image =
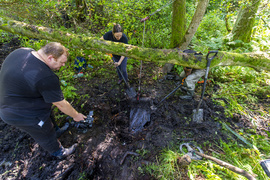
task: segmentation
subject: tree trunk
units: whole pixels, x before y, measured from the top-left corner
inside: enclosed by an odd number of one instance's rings
[[[254,25],[256,14],[261,0],[250,0],[248,4],[241,7],[234,26],[232,32],[233,40],[240,40],[247,43],[250,42]]]
[[[198,4],[194,15],[188,29],[185,34],[181,44],[180,49],[184,50],[187,49],[188,46],[197,30],[203,18],[207,7],[209,3],[209,0],[199,0],[199,2]]]
[[[171,42],[170,47],[173,48],[179,47],[182,40],[185,34],[186,28],[185,26],[186,22],[186,0],[175,0],[173,4],[173,8],[172,25],[172,31]]]
[[[209,3],[209,0],[200,0],[198,3],[195,13],[189,26],[187,31],[185,31],[185,19],[186,13],[177,13],[177,9],[179,11],[185,11],[186,10],[180,7],[185,7],[185,0],[181,0],[182,5],[175,2],[173,10],[172,32],[171,47],[173,48],[178,47],[182,50],[184,50],[188,48],[188,46],[197,30],[200,24],[205,13],[207,7]],[[173,64],[165,64],[163,68],[163,73],[171,72],[169,71],[173,68]]]
[[[179,47],[182,39],[183,39],[185,32],[186,26],[185,28],[186,20],[186,0],[175,0],[173,4],[173,8],[172,25],[172,31],[171,42],[170,47],[173,48]],[[162,71],[165,75],[166,74],[171,71],[172,67],[173,69],[174,64],[166,63],[163,67]]]
[[[229,22],[229,16],[228,13],[225,17],[225,24],[226,28],[229,33],[233,30],[232,29]]]
[[[126,44],[102,40],[98,37],[89,37],[81,35],[73,34],[68,32],[55,30],[49,28],[31,25],[21,22],[9,19],[0,15],[0,29],[16,34],[18,34],[32,38],[41,39],[45,39],[58,42],[69,45],[74,48],[89,49],[95,50],[108,53],[112,53],[118,55],[126,56],[135,59],[146,61],[156,62],[161,63],[170,63],[194,68],[199,69],[205,69],[207,62],[205,56],[199,61],[193,54],[187,54],[183,53],[180,49],[160,49],[144,48]],[[210,67],[223,66],[246,66],[251,67],[257,70],[270,70],[270,54],[265,53],[261,52],[249,53],[244,53],[242,54],[219,51],[217,57],[213,59]],[[183,56],[188,57],[184,59]]]

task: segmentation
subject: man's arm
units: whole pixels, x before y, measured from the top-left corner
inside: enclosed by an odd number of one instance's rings
[[[75,119],[73,120],[78,122],[83,120],[87,117],[83,115],[84,114],[79,113],[71,106],[69,102],[64,99],[64,100],[52,103],[54,105],[58,107],[61,111],[67,115],[73,117],[71,118]]]

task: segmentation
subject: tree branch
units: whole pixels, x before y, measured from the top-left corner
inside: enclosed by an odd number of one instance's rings
[[[135,59],[146,61],[156,62],[161,63],[170,63],[190,67],[197,69],[202,69],[206,68],[207,61],[205,56],[199,60],[192,54],[184,54],[181,50],[177,49],[160,49],[144,48],[136,46],[121,43],[117,43],[109,41],[102,40],[98,37],[88,37],[84,35],[79,35],[63,31],[56,30],[40,26],[31,25],[21,22],[10,19],[6,17],[0,16],[0,29],[10,32],[14,34],[19,34],[30,38],[47,39],[47,40],[60,42],[63,44],[69,45],[74,48],[89,49],[95,50],[108,53],[112,53],[118,55],[126,56]],[[246,66],[251,67],[257,70],[270,70],[270,55],[266,53],[261,52],[245,53],[242,54],[219,51],[217,57],[213,59],[210,67],[223,66]],[[184,59],[183,56],[189,57]]]

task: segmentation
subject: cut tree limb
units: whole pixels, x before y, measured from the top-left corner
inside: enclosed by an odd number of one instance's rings
[[[246,171],[244,170],[234,166],[228,163],[218,159],[211,156],[206,155],[202,153],[195,151],[194,151],[196,154],[204,158],[211,160],[224,167],[236,173],[246,177],[247,179],[251,180],[255,180],[257,179]]]
[[[74,48],[90,49],[113,54],[127,56],[127,57],[144,61],[148,61],[162,63],[170,63],[194,68],[198,69],[202,69],[206,68],[207,63],[206,58],[202,58],[200,62],[195,56],[191,54],[184,54],[181,50],[177,49],[160,49],[144,48],[136,46],[121,43],[117,43],[109,41],[102,40],[98,37],[90,37],[83,35],[79,35],[68,32],[62,31],[40,26],[30,25],[23,22],[16,21],[0,15],[0,29],[16,34],[18,34],[29,37],[29,38],[46,39],[50,41],[56,41],[65,44],[69,45]],[[244,66],[251,67],[257,70],[270,70],[270,54],[263,52],[241,53],[234,53],[222,51],[219,51],[217,57],[213,59],[211,63],[211,67],[222,66]],[[188,60],[184,60],[183,56],[187,56]]]

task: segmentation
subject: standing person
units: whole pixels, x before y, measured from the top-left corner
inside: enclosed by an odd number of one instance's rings
[[[115,42],[119,42],[123,43],[128,44],[128,40],[127,36],[123,33],[123,31],[122,27],[118,24],[114,24],[113,29],[104,34],[101,38],[102,39]],[[118,65],[120,70],[121,70],[124,77],[127,82],[128,80],[128,76],[126,68],[127,64],[127,57],[123,56],[113,55],[112,59],[113,59],[115,67],[118,67]],[[121,84],[123,80],[123,79],[119,71],[117,70],[118,75],[119,79],[118,84]]]
[[[64,113],[72,117],[74,121],[81,121],[87,117],[82,114],[77,112],[64,98],[61,90],[58,76],[52,70],[59,70],[61,66],[64,66],[67,61],[68,52],[64,46],[56,42],[52,42],[47,44],[37,51],[29,48],[21,48],[14,51],[7,56],[2,65],[0,73],[0,116],[3,121],[20,129],[27,132],[41,147],[48,151],[51,155],[59,158],[63,158],[73,153],[77,145],[76,143],[69,148],[64,148],[58,140],[50,117],[51,111],[51,106],[54,105],[60,109]]]

